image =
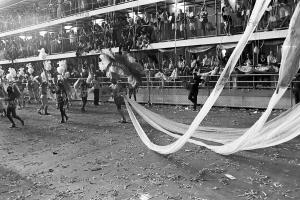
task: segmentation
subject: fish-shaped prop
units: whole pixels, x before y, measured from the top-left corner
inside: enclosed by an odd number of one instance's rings
[[[128,83],[134,87],[140,83],[143,76],[143,68],[140,64],[136,62],[134,58],[127,53],[126,54],[118,55],[114,55],[112,51],[108,50],[102,50],[99,57],[101,61],[99,63],[99,69],[106,72],[106,76],[109,78],[114,79],[118,79],[121,77],[127,77],[128,81]]]

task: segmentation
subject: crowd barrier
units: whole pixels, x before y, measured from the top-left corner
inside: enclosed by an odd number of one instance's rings
[[[220,97],[214,106],[228,107],[249,108],[265,108],[276,87],[276,83],[278,78],[278,74],[234,74],[226,85]],[[191,105],[191,102],[188,100],[189,86],[192,76],[180,76],[176,79],[170,80],[163,80],[152,77],[144,78],[137,90],[137,101],[141,103],[152,104],[185,105],[183,106]],[[204,104],[207,98],[210,94],[214,86],[218,79],[218,76],[210,76],[207,81],[199,86],[198,104]],[[288,109],[294,105],[293,86],[298,81],[293,81],[289,89],[282,99],[275,108],[279,109]],[[112,101],[111,95],[107,89],[110,84],[109,78],[102,78],[101,82],[100,97],[100,101]],[[93,101],[93,92],[89,92],[89,100]],[[120,81],[127,87],[126,79],[125,78]],[[73,93],[74,99],[80,100],[79,96]],[[71,83],[76,81],[76,79],[71,79]]]

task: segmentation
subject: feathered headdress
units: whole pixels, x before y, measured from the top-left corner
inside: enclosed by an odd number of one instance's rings
[[[51,62],[50,60],[46,60],[48,61],[44,61],[43,63],[45,71],[50,71],[52,69]]]
[[[38,49],[39,55],[38,57],[42,60],[45,60],[48,54],[46,53],[44,48],[43,48],[39,50]]]
[[[143,73],[142,66],[138,63],[137,63],[133,57],[128,54],[120,55],[115,55],[109,50],[102,50],[100,56],[101,62],[99,62],[99,69],[102,71],[106,71],[106,76],[109,78],[114,78],[118,79],[122,76],[126,76],[128,79],[128,83],[132,85],[133,87],[137,85],[141,80]]]
[[[26,64],[27,72],[31,75],[32,75],[34,71],[33,67],[31,63],[27,63],[29,64]]]
[[[3,71],[2,66],[0,66],[0,77],[3,77],[4,73],[4,69]]]
[[[63,75],[67,69],[67,64],[66,60],[62,60],[58,62],[59,67],[57,67],[57,72],[61,75]]]
[[[8,71],[9,72],[6,76],[6,79],[10,82],[12,82],[16,79],[14,79],[17,75],[17,73],[15,69],[13,68],[9,68]]]

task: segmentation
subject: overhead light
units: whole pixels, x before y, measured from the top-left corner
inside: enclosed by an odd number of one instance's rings
[[[134,14],[135,13],[131,12],[127,14],[130,16],[128,17],[133,18]]]
[[[78,28],[78,27],[74,27],[70,29],[73,30],[75,32],[77,32]]]
[[[39,34],[44,37],[47,32],[48,31],[40,31]]]
[[[222,52],[222,56],[225,57],[226,55],[226,51],[227,53],[226,49],[224,49],[220,52]]]
[[[32,36],[28,36],[22,35],[18,37],[22,39],[24,40],[27,39],[32,39]]]
[[[70,25],[66,25],[68,26],[64,26],[64,29],[68,30],[72,28],[72,26]]]
[[[94,20],[94,24],[102,25],[100,24],[105,20],[101,18],[99,19]]]

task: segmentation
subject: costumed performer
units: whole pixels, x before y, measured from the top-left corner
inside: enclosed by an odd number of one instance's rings
[[[119,115],[120,113],[121,119],[120,123],[126,123],[126,119],[124,114],[122,110],[122,105],[124,105],[124,100],[122,95],[126,94],[126,92],[124,92],[124,87],[122,87],[121,83],[119,83],[116,79],[112,78],[111,81],[111,85],[109,87],[111,88],[112,92],[112,96],[116,105]]]
[[[84,79],[86,78],[79,78],[74,84],[74,88],[77,93],[79,93],[79,97],[80,97],[82,101],[82,105],[81,110],[82,112],[86,112],[86,107],[88,96],[88,84],[86,80]]]
[[[0,112],[2,112],[2,116],[5,117],[6,115],[6,111],[4,103],[5,98],[6,94],[3,84],[2,80],[1,79],[0,86]]]
[[[66,111],[65,107],[68,101],[67,102],[68,97],[65,89],[64,86],[62,79],[59,79],[56,86],[52,92],[56,94],[57,105],[59,110],[60,110],[61,116],[61,123],[65,123],[70,118],[66,115]]]
[[[20,94],[20,92],[16,84],[12,84],[12,83],[14,79],[14,75],[11,70],[10,72],[6,77],[9,82],[11,82],[7,88],[7,96],[5,99],[5,100],[7,103],[7,109],[6,111],[7,117],[12,124],[10,128],[16,128],[16,125],[13,119],[14,118],[19,120],[24,127],[24,120],[23,120],[16,114],[17,98],[19,98]]]

